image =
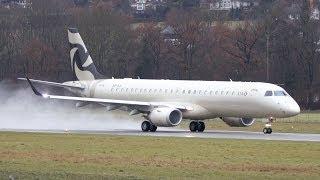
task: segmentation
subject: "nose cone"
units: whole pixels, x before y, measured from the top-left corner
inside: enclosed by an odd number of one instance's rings
[[[300,108],[298,104],[293,100],[292,104],[291,102],[288,108],[288,114],[294,116],[299,114],[300,112]]]

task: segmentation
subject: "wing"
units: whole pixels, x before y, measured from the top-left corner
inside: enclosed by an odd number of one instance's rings
[[[89,102],[93,102],[101,104],[110,105],[128,106],[133,107],[141,107],[137,109],[142,109],[148,111],[152,110],[153,108],[161,106],[162,107],[173,107],[183,111],[188,110],[190,110],[190,107],[187,107],[183,105],[168,103],[147,102],[139,101],[119,100],[111,99],[91,98],[84,97],[64,96],[53,95],[45,94],[40,93],[35,87],[27,76],[26,79],[31,87],[34,93],[38,96],[40,96],[47,99],[52,99],[69,100],[76,101]]]
[[[81,89],[80,90],[84,89],[85,88],[79,85],[78,86],[76,85],[69,85],[60,83],[45,81],[37,80],[26,78],[18,78],[18,80],[26,80],[30,83],[31,82],[42,84],[53,86],[67,88]]]

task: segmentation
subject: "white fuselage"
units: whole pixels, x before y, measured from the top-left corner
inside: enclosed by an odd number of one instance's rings
[[[107,79],[103,80],[66,82],[65,84],[80,84],[86,88],[79,93],[83,96],[87,97],[135,101],[154,102],[166,102],[166,104],[178,105],[182,105],[190,109],[183,113],[183,117],[189,119],[205,119],[219,117],[241,117],[254,118],[273,117],[277,118],[294,116],[300,113],[300,108],[293,98],[285,92],[283,88],[273,84],[256,82],[243,82],[221,81],[195,81],[173,80],[156,80],[134,79]],[[272,91],[271,96],[266,96],[266,91]],[[282,91],[284,94],[278,94]]]

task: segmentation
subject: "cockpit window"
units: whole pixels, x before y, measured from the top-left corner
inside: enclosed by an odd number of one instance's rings
[[[266,91],[265,96],[272,96],[273,94],[273,92],[271,91]]]
[[[274,91],[274,95],[277,96],[287,96],[287,93],[283,91]]]

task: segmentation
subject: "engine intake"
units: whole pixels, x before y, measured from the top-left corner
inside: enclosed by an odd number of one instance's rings
[[[162,108],[157,108],[151,111],[147,118],[149,120],[155,125],[157,126],[168,127],[176,126],[180,124],[182,120],[182,113],[180,110],[172,108],[164,107],[160,107]]]
[[[251,118],[243,118],[227,117],[223,117],[225,118],[221,118],[225,123],[231,127],[247,127],[252,125],[255,121],[255,119]]]

